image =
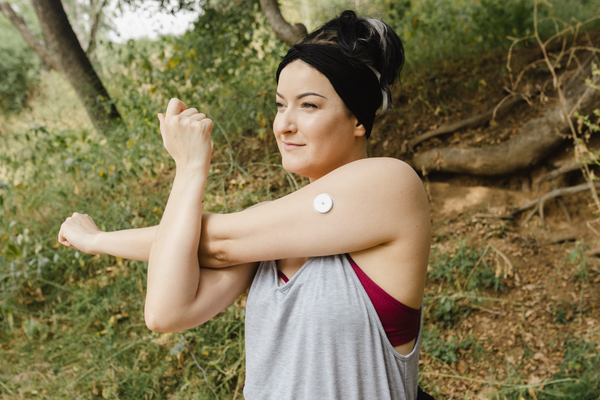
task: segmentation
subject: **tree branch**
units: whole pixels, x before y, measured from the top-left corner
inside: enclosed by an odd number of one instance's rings
[[[572,160],[567,163],[559,168],[547,173],[536,180],[534,183],[538,184],[546,181],[554,179],[564,174],[577,170],[581,169],[582,162],[576,161],[577,160]]]
[[[557,147],[564,139],[570,129],[571,119],[575,110],[585,113],[597,106],[600,96],[600,91],[596,91],[586,86],[583,77],[591,75],[591,62],[584,69],[569,79],[563,91],[565,104],[559,104],[547,112],[544,116],[530,120],[521,127],[516,137],[498,145],[479,148],[459,148],[449,147],[432,149],[414,156],[412,164],[415,169],[421,171],[435,171],[455,173],[461,173],[484,176],[497,176],[506,174],[535,165]],[[600,77],[590,77],[593,83],[600,81]],[[571,110],[566,119],[564,109]]]
[[[547,200],[561,196],[578,193],[583,191],[592,189],[592,185],[589,183],[586,183],[571,187],[559,188],[552,191],[519,207],[512,214],[516,214],[532,207],[537,206],[537,209],[535,209],[530,213],[522,224],[524,226],[535,213],[536,211],[539,212],[542,223],[543,226],[544,222],[544,204]],[[600,182],[595,182],[593,187],[600,188]]]
[[[61,72],[63,70],[57,60],[51,55],[34,35],[26,25],[22,17],[16,14],[8,2],[0,2],[0,10],[20,33],[23,38],[43,62],[51,68]]]
[[[107,3],[107,0],[103,0],[99,6],[97,10],[93,10],[95,11],[90,31],[90,35],[88,45],[86,49],[86,54],[89,58],[95,48],[96,40],[97,33],[102,12],[103,9]]]
[[[292,46],[298,42],[298,40],[307,35],[307,29],[303,24],[299,23],[292,26],[282,16],[277,0],[260,0],[260,3],[269,24],[279,39],[288,45]]]
[[[429,131],[410,140],[408,144],[409,148],[411,149],[418,144],[428,139],[445,134],[454,132],[460,129],[477,126],[482,124],[494,118],[498,115],[507,111],[517,104],[526,100],[521,96],[514,96],[509,99],[484,113],[447,125],[442,126],[436,129]]]

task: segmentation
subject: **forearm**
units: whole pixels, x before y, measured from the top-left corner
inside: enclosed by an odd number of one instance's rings
[[[164,214],[158,227],[150,250],[146,304],[146,322],[151,329],[160,330],[166,325],[171,330],[178,330],[177,326],[189,326],[185,318],[186,311],[193,303],[197,294],[200,276],[198,260],[198,244],[200,239],[202,223],[202,203],[206,178],[202,171],[177,171],[173,187]]]
[[[150,256],[150,252],[154,238],[158,229],[158,225],[150,227],[109,232],[101,232],[96,236],[92,245],[92,252],[102,254],[107,254],[122,258],[143,261],[148,261]]]

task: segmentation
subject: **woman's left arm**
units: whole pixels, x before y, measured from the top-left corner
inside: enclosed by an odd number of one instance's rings
[[[205,214],[203,220],[203,234],[200,244],[200,264],[205,267],[218,268],[253,261],[300,257],[320,256],[360,251],[378,246],[395,246],[403,257],[424,258],[415,262],[426,265],[430,238],[430,220],[427,196],[421,181],[412,168],[402,161],[390,158],[361,159],[345,165],[297,191],[263,206],[232,214]],[[334,206],[328,213],[320,214],[313,207],[314,198],[323,193],[327,193],[333,198]]]
[[[183,102],[173,98],[169,104],[165,115],[159,115],[164,146],[176,162],[176,173],[172,189],[163,215],[155,235],[150,252],[148,270],[148,279],[145,309],[146,320],[156,315],[168,315],[174,310],[184,310],[194,303],[198,290],[200,275],[197,253],[201,233],[204,190],[209,169],[212,147],[210,136],[213,122],[195,109],[188,109]]]

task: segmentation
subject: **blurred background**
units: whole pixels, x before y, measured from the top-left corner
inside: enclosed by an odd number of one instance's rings
[[[600,3],[590,0],[280,0],[64,0],[0,1],[0,351],[0,399],[241,399],[244,380],[244,296],[208,323],[183,333],[162,334],[149,331],[142,320],[147,263],[100,255],[88,255],[57,245],[59,225],[75,211],[90,214],[104,231],[158,225],[174,174],[174,164],[163,148],[156,116],[174,96],[213,118],[214,155],[205,204],[209,212],[235,212],[262,201],[280,197],[309,182],[283,171],[271,128],[276,109],[274,73],[283,54],[304,29],[310,31],[346,9],[381,18],[397,31],[406,49],[406,64],[394,93],[396,108],[377,120],[369,150],[372,156],[398,157],[412,165],[422,177],[431,201],[434,233],[424,309],[420,385],[438,399],[600,399],[599,230],[600,203],[595,190],[600,111],[599,90]],[[281,18],[283,28],[274,28],[268,14]]]

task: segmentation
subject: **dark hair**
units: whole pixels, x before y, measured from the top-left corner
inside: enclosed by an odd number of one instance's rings
[[[383,97],[382,113],[392,104],[391,87],[398,76],[404,64],[404,50],[401,40],[392,28],[379,19],[368,17],[359,18],[352,10],[346,10],[338,17],[331,20],[304,38],[300,43],[311,44],[319,44],[339,48],[348,61],[356,65],[365,65],[373,69],[379,82]]]

